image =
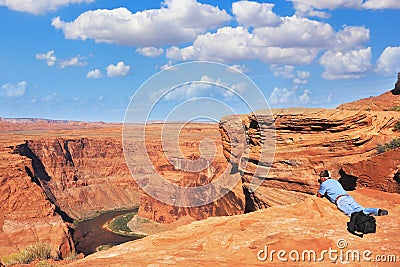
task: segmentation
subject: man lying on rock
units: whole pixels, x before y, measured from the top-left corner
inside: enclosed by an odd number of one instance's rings
[[[375,215],[379,216],[388,215],[388,211],[383,209],[373,208],[365,208],[355,201],[353,197],[347,194],[340,183],[337,180],[331,179],[331,175],[328,170],[324,170],[320,172],[319,184],[320,182],[320,187],[318,191],[317,196],[321,198],[325,196],[329,199],[329,201],[336,205],[338,209],[342,211],[345,215],[350,216],[355,212],[363,211],[364,214],[369,215]]]

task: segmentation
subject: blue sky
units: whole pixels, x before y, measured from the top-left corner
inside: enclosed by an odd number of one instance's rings
[[[237,1],[182,0],[148,1],[80,0],[0,0],[0,33],[2,37],[0,45],[0,117],[33,117],[93,121],[122,121],[132,95],[151,76],[171,65],[198,60],[214,61],[235,67],[252,79],[261,90],[271,107],[324,107],[333,108],[342,103],[382,93],[392,89],[400,69],[400,29],[397,22],[400,14],[400,0],[337,0]]]

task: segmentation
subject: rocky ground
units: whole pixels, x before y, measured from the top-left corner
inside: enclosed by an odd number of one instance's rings
[[[270,265],[279,266],[283,265],[296,266],[321,266],[340,265],[346,263],[346,255],[353,250],[360,253],[360,262],[356,256],[354,262],[349,255],[350,266],[397,266],[400,259],[400,249],[398,241],[398,230],[400,206],[400,195],[392,193],[385,193],[368,189],[361,189],[351,193],[360,203],[366,206],[386,207],[389,211],[389,216],[377,217],[377,233],[365,235],[362,239],[347,232],[346,223],[349,219],[339,211],[328,200],[310,196],[302,202],[289,205],[277,206],[247,214],[227,217],[216,217],[192,223],[174,230],[153,235],[146,238],[114,247],[106,251],[98,252],[70,265],[73,266],[233,266],[261,266]],[[310,261],[307,255],[304,261],[301,257],[304,250],[312,250],[316,252],[316,261],[312,256]],[[287,262],[278,260],[276,252],[285,249]],[[266,254],[260,253],[260,261],[258,254],[260,250],[265,250],[266,245],[269,252],[266,260],[262,261]],[[331,249],[332,255],[326,254],[322,261],[321,251]],[[293,250],[299,251],[300,259],[294,253],[290,259],[289,253]],[[379,261],[381,259],[392,260],[382,265]],[[363,259],[363,253],[368,250],[372,252]],[[270,258],[272,249],[276,251]],[[392,255],[396,255],[396,264]]]

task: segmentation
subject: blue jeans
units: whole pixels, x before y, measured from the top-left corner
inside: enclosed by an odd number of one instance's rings
[[[345,215],[350,216],[354,212],[363,211],[365,214],[378,215],[378,213],[379,209],[375,208],[365,208],[355,201],[353,197],[349,195],[346,195],[339,198],[336,204],[339,210],[341,210]]]

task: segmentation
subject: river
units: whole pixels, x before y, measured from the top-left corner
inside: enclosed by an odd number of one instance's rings
[[[117,216],[133,212],[137,212],[137,208],[132,210],[116,211],[112,211],[106,212],[94,218],[83,221],[77,223],[74,231],[73,238],[77,252],[87,255],[94,253],[99,246],[106,245],[114,246],[126,242],[138,239],[137,237],[129,237],[116,234],[102,227],[105,224]]]

